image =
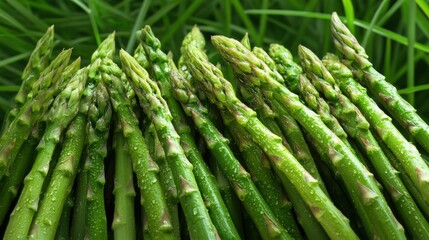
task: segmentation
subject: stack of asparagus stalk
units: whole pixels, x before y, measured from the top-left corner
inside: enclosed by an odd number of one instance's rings
[[[105,239],[109,238],[120,239],[283,239],[429,239],[429,167],[418,150],[429,152],[429,127],[388,81],[374,68],[357,40],[334,13],[331,20],[332,36],[339,55],[328,53],[321,60],[308,48],[299,46],[297,59],[282,45],[272,43],[267,51],[258,47],[251,48],[249,37],[245,35],[241,42],[224,36],[211,36],[212,43],[233,72],[233,76],[225,78],[221,66],[210,62],[205,50],[205,38],[196,26],[183,39],[180,58],[175,64],[172,54],[167,54],[148,25],[140,33],[140,44],[132,55],[123,50],[119,52],[119,65],[115,60],[115,33],[108,36],[93,54],[89,65],[81,66],[80,59],[71,62],[71,49],[63,51],[52,60],[54,29],[50,28],[39,41],[22,75],[22,84],[3,126],[0,144],[0,232],[4,239]],[[418,148],[408,140],[410,136]]]

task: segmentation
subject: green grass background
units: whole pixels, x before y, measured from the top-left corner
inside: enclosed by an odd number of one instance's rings
[[[403,96],[413,104],[424,119],[429,121],[429,19],[429,2],[425,0],[408,1],[402,0],[393,1],[385,0],[305,0],[264,0],[260,1],[218,0],[207,1],[201,0],[149,0],[139,1],[125,0],[121,1],[97,0],[59,0],[55,1],[35,0],[1,0],[0,5],[0,122],[5,115],[20,84],[20,75],[35,44],[50,25],[55,25],[56,53],[65,48],[73,48],[73,57],[81,56],[84,64],[88,63],[90,56],[97,46],[109,33],[116,31],[118,49],[123,48],[130,52],[134,50],[138,41],[136,31],[146,24],[151,25],[155,33],[162,41],[164,50],[172,50],[177,60],[182,39],[195,23],[199,26],[208,40],[211,35],[220,34],[240,39],[247,31],[250,36],[252,45],[266,47],[271,43],[282,43],[296,55],[298,43],[311,48],[321,58],[327,51],[335,51],[330,34],[329,23],[330,13],[337,11],[365,48],[376,69],[382,72],[391,83],[395,85]],[[213,62],[222,61],[209,43],[207,49],[209,56]]]

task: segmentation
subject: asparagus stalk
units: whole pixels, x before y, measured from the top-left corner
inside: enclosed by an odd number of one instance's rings
[[[85,160],[85,153],[83,153],[81,157],[80,165],[78,171],[75,182],[74,201],[73,211],[72,216],[70,230],[70,239],[74,240],[79,239],[84,239],[85,235],[86,227],[86,206],[87,184],[87,173],[84,169]]]
[[[295,120],[285,110],[284,112],[282,107],[274,102],[276,101],[267,101],[277,114],[279,120],[283,126],[283,131],[289,135],[288,141],[290,141],[294,151],[294,155],[307,171],[308,171],[318,180],[323,191],[329,196],[325,186],[322,180],[307,146],[301,131]],[[299,195],[297,191],[292,185],[288,179],[283,176],[283,183],[294,207],[300,223],[308,238],[315,239],[328,238],[326,234],[311,212],[311,211]],[[269,68],[274,72],[276,71],[276,65],[274,61],[263,49],[254,46],[253,52],[259,59],[266,63]],[[280,82],[284,83],[284,79],[276,78]],[[249,85],[248,89],[252,89]],[[283,135],[281,132],[279,136]],[[278,174],[282,177],[281,173]],[[263,93],[259,91],[261,95]],[[276,132],[272,132],[278,135]]]
[[[18,201],[11,215],[5,234],[6,238],[14,239],[21,237],[26,236],[29,230],[34,216],[39,207],[39,202],[46,176],[49,172],[50,164],[55,148],[59,141],[63,131],[78,113],[79,109],[79,101],[84,93],[87,77],[87,69],[83,68],[78,71],[70,80],[67,85],[56,98],[46,117],[47,127],[37,148],[38,152],[36,159],[29,174],[25,177],[23,189]],[[77,60],[65,70],[63,77],[66,77],[78,67],[80,62]]]
[[[287,108],[288,112],[304,127],[324,150],[328,153],[333,165],[334,165],[344,181],[350,194],[355,195],[354,199],[359,200],[360,204],[365,205],[366,208],[370,208],[374,215],[380,214],[383,222],[381,228],[391,229],[385,233],[393,238],[405,238],[404,233],[400,230],[400,225],[396,223],[389,224],[385,224],[384,220],[387,219],[395,220],[371,175],[349,149],[334,133],[327,128],[316,114],[302,104],[299,100],[297,96],[271,77],[273,73],[264,63],[259,60],[250,52],[240,45],[240,43],[234,40],[219,36],[214,36],[212,40],[218,50],[237,72],[247,76],[247,80],[252,84],[263,88],[264,95],[268,98],[274,99]],[[324,227],[330,237],[336,237],[330,232],[334,229],[326,229],[331,225],[333,221],[321,222],[322,226]],[[288,176],[294,184],[298,185],[300,183],[295,181],[289,172]],[[296,189],[299,189],[304,198],[305,193],[302,186]],[[352,231],[347,222],[347,233]],[[333,216],[325,212],[322,217]],[[304,200],[309,200],[307,195]]]
[[[150,79],[146,71],[128,54],[122,49],[120,55],[123,67],[140,101],[140,104],[145,112],[150,118],[154,125],[165,152],[168,164],[172,170],[174,181],[178,190],[179,200],[184,211],[191,238],[202,239],[215,239],[217,234],[201,196],[193,172],[193,166],[188,160],[180,144],[180,138],[175,129],[171,121],[173,118],[165,101],[162,97],[159,89],[155,82]]]
[[[141,34],[142,43],[150,63],[156,80],[160,84],[161,95],[165,100],[171,113],[173,125],[180,137],[180,143],[186,156],[193,167],[193,172],[200,191],[202,196],[206,202],[206,206],[212,221],[218,232],[221,239],[239,239],[238,233],[227,209],[223,201],[213,176],[198,150],[189,126],[186,122],[185,114],[182,109],[179,102],[172,96],[171,84],[169,80],[169,74],[171,66],[169,66],[167,55],[162,52],[160,41],[154,35],[149,26],[145,26]],[[184,41],[186,46],[186,41],[198,41],[194,30],[187,35]]]
[[[319,74],[321,72],[313,69],[321,69],[325,68],[320,60],[309,50],[301,46],[300,49],[300,56],[306,58],[305,62],[310,65],[305,65],[311,71],[312,79],[317,86],[318,84],[318,90],[322,92],[329,103],[331,108],[331,112],[340,120],[345,129],[360,145],[367,155],[376,173],[392,200],[396,211],[399,215],[401,221],[414,239],[424,239],[429,237],[429,225],[399,177],[398,173],[392,166],[369,129],[370,125],[355,105],[345,96],[340,91],[337,87],[335,88]],[[334,78],[339,81],[344,77],[351,77],[352,73],[343,65],[339,61],[333,54],[324,57],[324,64]],[[370,225],[366,226],[367,230],[374,227]],[[369,232],[374,232],[370,229]]]
[[[32,85],[33,89],[29,92],[27,100],[20,110],[11,124],[0,138],[0,180],[7,171],[9,167],[13,162],[21,146],[27,138],[31,131],[35,123],[41,119],[44,112],[48,109],[52,102],[52,100],[59,91],[59,87],[62,81],[66,81],[68,77],[76,71],[80,63],[79,59],[66,68],[70,58],[71,51],[70,49],[61,52],[41,74],[40,78]]]
[[[386,80],[384,76],[374,69],[372,63],[368,60],[368,56],[365,52],[364,48],[359,44],[357,40],[345,25],[340,20],[337,14],[334,12],[331,19],[331,28],[332,34],[336,48],[349,60],[347,65],[351,68],[359,82],[370,90],[391,114],[420,144],[429,153],[429,126],[416,112],[415,108],[400,96],[396,88]]]
[[[326,192],[326,189],[321,179],[316,166],[314,160],[306,143],[303,135],[297,122],[288,112],[283,110],[283,108],[274,101],[267,101],[273,110],[275,111],[278,124],[281,129],[283,134],[290,145],[293,154],[305,169],[311,173],[313,177],[320,181],[322,189]],[[256,55],[259,59],[258,55],[263,53],[259,48],[255,48]],[[269,61],[269,58],[265,57],[267,55],[264,54],[264,60]],[[283,80],[279,78],[276,79],[283,83]],[[278,68],[273,66],[273,70]]]
[[[276,64],[276,68],[286,81],[285,82],[287,87],[296,94],[300,95],[308,107],[319,114],[322,120],[325,124],[328,127],[344,142],[362,163],[366,166],[366,163],[362,154],[358,149],[354,148],[350,142],[349,142],[347,134],[341,126],[336,118],[331,115],[329,107],[323,98],[320,98],[318,91],[314,88],[305,75],[303,75],[302,68],[296,63],[293,60],[292,54],[285,47],[278,44],[270,44],[270,55]],[[318,149],[321,156],[325,154]]]
[[[173,179],[173,177],[171,169],[168,165],[165,157],[165,153],[159,140],[156,134],[155,126],[152,124],[145,130],[145,137],[148,147],[150,154],[154,160],[158,165],[160,169],[159,176],[160,181],[164,191],[165,197],[167,199],[167,203],[172,220],[174,235],[178,238],[180,238],[180,225],[178,213],[178,202],[177,189]]]
[[[73,204],[72,196],[69,195],[66,202],[62,212],[61,218],[59,223],[58,228],[55,234],[55,240],[66,240],[70,239],[70,227],[71,219]]]
[[[239,200],[224,174],[222,172],[219,165],[216,162],[213,155],[209,153],[209,159],[208,161],[211,166],[211,170],[215,177],[218,188],[226,207],[227,208],[235,227],[241,238],[245,236],[244,230],[244,226],[242,212],[242,206]],[[250,226],[246,226],[246,230],[247,228]]]
[[[103,84],[99,83],[94,92],[93,98],[88,110],[87,138],[88,140],[86,166],[88,186],[87,191],[87,198],[86,205],[87,209],[86,213],[87,235],[90,239],[107,239],[107,223],[104,200],[104,185],[105,181],[104,160],[107,154],[107,141],[112,113],[112,111],[107,90]]]
[[[34,222],[28,235],[29,239],[53,239],[55,235],[67,197],[71,192],[79,163],[85,140],[85,129],[87,121],[85,111],[81,111],[74,119],[68,128],[66,133],[65,139],[58,162],[55,168],[49,185],[35,217]]]
[[[121,69],[110,59],[104,58],[101,65],[102,77],[103,82],[107,85],[111,100],[116,116],[121,124],[124,136],[127,141],[129,151],[133,165],[133,169],[136,174],[140,190],[143,197],[141,203],[147,215],[148,225],[151,237],[155,239],[176,239],[172,233],[172,228],[170,215],[168,212],[164,194],[157,176],[159,170],[156,164],[150,156],[144,139],[138,125],[138,121],[132,109],[131,99],[133,98],[133,91]]]
[[[114,239],[136,239],[134,200],[136,193],[134,189],[132,163],[130,159],[128,146],[124,137],[120,122],[116,120],[114,136],[115,160],[115,184],[113,192],[115,196],[115,204],[114,219],[112,224],[112,228],[114,233]]]
[[[275,175],[272,171],[269,160],[257,144],[255,144],[247,131],[237,123],[231,114],[226,111],[221,111],[224,121],[238,146],[243,157],[245,163],[257,188],[280,223],[294,239],[301,239],[302,237],[293,216],[291,203],[288,200],[285,194],[275,178]],[[292,193],[299,194],[296,191]]]
[[[429,203],[429,168],[414,145],[407,141],[399,131],[393,124],[390,117],[382,111],[372,99],[366,94],[366,89],[353,79],[352,75],[347,74],[342,77],[337,79],[337,83],[342,91],[359,109],[368,121],[374,128],[378,134],[401,163],[406,173],[411,179],[427,203]]]
[[[11,166],[10,170],[10,174],[2,179],[0,190],[1,193],[0,198],[0,226],[1,226],[9,211],[10,207],[18,193],[20,189],[25,176],[27,175],[31,168],[32,164],[35,159],[34,152],[43,132],[42,124],[36,124],[31,133],[29,137],[20,149],[18,154],[16,160]]]
[[[208,147],[212,153],[221,169],[231,184],[237,196],[238,196],[247,212],[251,217],[257,228],[261,236],[265,239],[291,239],[291,237],[278,221],[250,178],[250,174],[245,170],[234,156],[227,144],[227,140],[220,133],[211,121],[207,115],[207,109],[201,103],[195,93],[191,90],[191,86],[189,81],[185,79],[179,74],[177,70],[172,69],[170,73],[170,78],[174,85],[175,96],[181,103],[186,113],[191,116],[198,130],[203,137]],[[184,51],[187,62],[195,60],[188,55],[190,51],[200,52],[190,43],[189,50]],[[200,76],[196,76],[191,66],[188,65],[195,80],[199,80]]]
[[[50,57],[54,46],[54,26],[50,26],[47,30],[45,34],[41,37],[37,43],[35,48],[30,56],[29,60],[26,66],[23,71],[21,78],[22,82],[20,89],[15,97],[15,101],[11,108],[9,113],[6,117],[3,123],[2,132],[8,127],[17,115],[20,109],[26,102],[28,93],[30,92],[33,84],[39,77],[42,71],[48,66]]]

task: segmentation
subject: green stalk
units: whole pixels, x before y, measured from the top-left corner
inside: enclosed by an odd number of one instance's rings
[[[63,131],[78,113],[80,100],[84,93],[87,80],[87,69],[83,68],[78,71],[70,80],[67,85],[56,98],[46,117],[47,126],[41,140],[37,146],[38,152],[37,157],[30,172],[26,177],[24,181],[24,186],[19,199],[11,215],[5,234],[5,238],[15,239],[21,237],[27,236],[29,230],[34,216],[38,210],[40,198],[45,180],[46,176],[49,172],[50,164],[56,146],[60,140]],[[79,66],[80,61],[77,61],[68,67],[75,69]],[[67,69],[63,76],[67,76],[69,71],[74,72]]]
[[[141,203],[148,218],[148,225],[151,237],[155,239],[175,239],[172,230],[171,218],[169,214],[164,194],[157,176],[159,171],[158,167],[149,154],[146,143],[140,130],[138,120],[132,109],[132,104],[130,99],[134,99],[134,93],[125,75],[119,67],[110,59],[104,58],[100,68],[102,72],[101,74],[103,82],[107,85],[111,100],[117,119],[121,124],[124,136],[127,140],[129,152],[133,165],[133,169],[136,175],[139,188],[143,197]]]
[[[235,195],[234,191],[225,176],[222,172],[219,165],[216,162],[213,155],[209,153],[209,164],[211,164],[211,171],[213,172],[218,188],[226,207],[227,208],[235,227],[241,238],[245,237],[244,230],[244,225],[242,217],[242,207],[240,201],[236,195]]]
[[[107,239],[107,222],[105,210],[104,197],[105,171],[104,173],[104,160],[107,154],[107,141],[112,113],[112,111],[107,90],[102,83],[98,83],[98,86],[94,89],[93,97],[88,109],[87,141],[87,157],[85,166],[87,173],[87,178],[88,184],[86,205],[87,209],[86,213],[87,235],[90,239]]]
[[[269,52],[272,59],[276,64],[275,68],[282,76],[286,80],[285,83],[287,88],[302,98],[309,108],[316,112],[321,118],[321,119],[325,124],[330,129],[344,142],[362,163],[366,166],[365,159],[360,151],[352,147],[351,143],[349,142],[347,134],[341,126],[336,118],[331,115],[329,107],[323,98],[320,98],[318,92],[303,73],[302,69],[298,64],[293,61],[292,55],[288,49],[278,44],[271,44]],[[318,154],[323,155],[323,152]]]
[[[52,99],[60,90],[60,85],[64,83],[68,80],[68,76],[72,75],[78,68],[80,64],[80,59],[78,59],[67,68],[71,53],[71,49],[61,52],[41,74],[39,78],[32,86],[32,90],[29,92],[27,100],[20,110],[13,121],[0,138],[0,179],[1,179],[15,159],[21,146],[25,141],[30,133],[35,123],[39,121],[52,103]]]
[[[393,168],[388,159],[380,147],[377,141],[371,133],[369,124],[356,106],[345,96],[344,96],[336,85],[332,85],[314,72],[312,78],[315,84],[319,86],[318,90],[322,92],[329,103],[331,108],[331,112],[340,120],[345,129],[360,145],[367,155],[377,175],[393,202],[394,207],[399,216],[399,218],[414,239],[424,239],[429,238],[429,225],[399,177],[397,170]],[[341,81],[340,78],[348,78],[352,77],[352,73],[346,66],[341,64],[336,56],[332,55],[327,55],[324,59],[324,64],[336,80]],[[312,53],[307,49],[301,47],[299,51],[306,55],[306,58],[315,60],[309,60],[313,67],[318,66],[324,68],[321,61]],[[365,227],[370,230],[373,226],[370,225]],[[374,231],[369,230],[370,233]]]
[[[87,184],[87,173],[84,168],[85,160],[85,152],[81,157],[80,164],[76,178],[75,182],[74,199],[74,203],[72,216],[70,230],[70,239],[75,240],[84,239],[85,235],[86,227],[86,206]]]
[[[214,239],[218,237],[200,192],[193,171],[193,167],[187,158],[180,144],[180,138],[172,123],[173,117],[167,104],[161,95],[160,90],[155,82],[149,78],[148,74],[137,62],[134,58],[121,49],[120,54],[122,65],[140,102],[142,108],[152,121],[156,129],[158,137],[163,146],[166,156],[168,164],[172,170],[174,181],[178,190],[179,200],[184,211],[191,238],[200,239]]]
[[[416,112],[415,108],[404,99],[400,95],[397,90],[392,84],[385,80],[385,76],[384,76],[374,69],[372,63],[368,60],[368,56],[364,49],[353,35],[340,20],[335,12],[333,12],[331,20],[331,28],[332,34],[336,48],[347,58],[347,65],[349,66],[360,83],[369,89],[390,113],[413,137],[429,153],[429,126]],[[425,175],[428,174],[429,168],[423,171]]]
[[[20,149],[15,162],[11,166],[10,170],[10,174],[5,176],[2,180],[0,190],[1,193],[0,198],[0,227],[9,212],[11,204],[17,195],[25,176],[28,174],[35,159],[34,152],[43,132],[43,128],[41,124],[36,124],[31,133],[29,137]]]
[[[160,85],[161,95],[165,100],[171,113],[173,125],[180,137],[180,142],[186,156],[193,166],[193,172],[201,194],[205,201],[211,219],[218,232],[221,239],[239,239],[238,233],[227,209],[223,201],[213,176],[198,150],[189,126],[186,122],[186,116],[181,107],[179,102],[173,97],[169,76],[170,68],[166,54],[162,52],[160,41],[154,35],[149,26],[145,26],[141,36],[144,49],[151,65],[156,80]],[[191,31],[185,38],[190,41],[197,41],[198,36],[195,36],[195,31]]]
[[[180,238],[180,226],[178,212],[178,199],[176,186],[174,182],[172,172],[170,167],[168,166],[164,151],[160,142],[157,136],[156,131],[152,123],[145,131],[145,137],[148,147],[150,154],[159,167],[160,171],[159,174],[159,178],[164,191],[165,196],[169,210],[170,215],[171,215],[174,234],[178,238]]]
[[[17,115],[20,109],[25,103],[27,100],[27,95],[31,90],[34,83],[39,77],[42,71],[48,66],[50,58],[54,45],[54,26],[50,26],[47,30],[45,34],[41,37],[37,43],[35,48],[30,56],[29,60],[26,66],[23,71],[21,78],[22,82],[20,89],[15,97],[15,101],[10,110],[3,123],[1,134],[6,130]]]
[[[255,144],[247,131],[236,122],[232,115],[225,111],[221,111],[224,121],[238,146],[243,157],[245,164],[251,175],[253,181],[264,199],[280,223],[294,239],[300,239],[302,238],[294,218],[292,211],[292,206],[275,177],[275,175],[272,171],[269,160],[257,144]]]
[[[68,128],[65,134],[65,139],[58,162],[55,168],[49,185],[35,217],[34,221],[28,236],[29,239],[53,239],[55,235],[67,198],[72,189],[78,166],[85,141],[86,114],[82,111],[77,115]]]
[[[73,202],[72,197],[69,195],[66,202],[62,212],[61,218],[59,223],[58,228],[55,234],[55,240],[66,240],[70,239],[70,227],[73,204]]]
[[[237,196],[238,196],[247,212],[251,217],[255,224],[259,232],[264,239],[292,239],[285,229],[281,225],[259,192],[251,179],[250,174],[245,170],[234,156],[227,143],[227,139],[223,137],[208,117],[206,108],[201,103],[195,93],[193,92],[189,81],[179,74],[177,70],[173,69],[170,73],[170,78],[174,85],[175,96],[181,103],[187,115],[191,116],[198,130],[203,137],[208,147],[215,158],[222,171],[231,184]],[[185,51],[186,60],[193,61],[188,52],[193,50],[200,52],[193,45],[189,45],[189,50]],[[190,67],[193,78],[198,80],[194,73]]]
[[[113,192],[115,196],[115,207],[112,227],[114,235],[114,239],[120,240],[121,239],[136,239],[136,230],[134,201],[136,194],[134,189],[133,176],[132,162],[130,158],[128,146],[124,137],[122,129],[119,120],[115,125],[115,130],[113,139],[115,152],[115,184]]]
[[[265,97],[277,101],[285,107],[288,111],[318,142],[329,155],[332,162],[337,168],[353,194],[359,196],[362,201],[368,203],[382,213],[387,215],[390,210],[385,204],[377,186],[363,166],[335,134],[327,128],[316,114],[301,103],[297,95],[291,92],[279,82],[273,78],[276,74],[270,70],[266,64],[261,61],[237,41],[221,36],[213,36],[212,41],[225,60],[230,63],[234,70],[239,74],[245,76],[249,83],[262,88]],[[204,69],[204,76],[210,73],[213,78],[205,77],[206,91],[210,90],[215,96],[220,105],[225,104],[229,111],[240,113],[237,117],[239,123],[244,125],[253,136],[256,141],[265,145],[263,147],[267,154],[281,171],[286,175],[312,210],[316,218],[331,238],[348,239],[353,239],[357,238],[350,226],[348,221],[329,199],[320,187],[317,182],[297,161],[286,149],[279,144],[280,139],[272,134],[255,119],[254,112],[247,108],[237,99],[224,81],[209,66],[200,66],[195,69]],[[200,58],[194,54],[193,58]],[[282,78],[278,74],[276,78]]]

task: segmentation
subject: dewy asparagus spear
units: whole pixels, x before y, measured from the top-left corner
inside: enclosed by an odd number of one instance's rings
[[[159,174],[159,178],[164,191],[165,196],[171,217],[173,228],[174,233],[178,239],[180,236],[180,225],[178,211],[178,202],[177,189],[173,179],[171,168],[168,166],[164,151],[160,142],[157,136],[155,128],[153,124],[150,124],[147,128],[144,134],[148,147],[150,153],[154,161],[156,162],[160,169]]]
[[[347,239],[356,239],[356,235],[350,227],[348,221],[332,203],[320,187],[318,181],[311,176],[298,162],[283,145],[280,137],[273,134],[258,120],[254,111],[253,111],[237,99],[231,85],[222,77],[218,69],[206,61],[200,53],[190,47],[187,58],[189,60],[188,65],[194,76],[198,76],[197,80],[211,100],[220,108],[225,108],[232,113],[238,123],[244,127],[252,136],[253,140],[259,144],[272,162],[273,166],[285,175],[289,179],[312,210],[315,216],[324,228],[330,238]],[[238,64],[249,71],[253,68],[246,62],[240,61],[237,57],[243,56],[235,54],[228,56],[229,60],[233,59]],[[218,36],[211,38],[218,48],[221,41],[227,38]],[[236,40],[234,43],[240,44],[241,48],[246,51],[246,55],[252,56],[258,61],[256,57]]]
[[[92,55],[91,59],[92,63],[90,66],[89,75],[90,84],[95,87],[94,96],[89,106],[88,113],[87,136],[86,158],[84,170],[87,174],[86,227],[86,233],[88,238],[93,239],[107,239],[108,235],[106,214],[104,205],[104,186],[105,180],[104,173],[104,160],[107,154],[107,141],[112,113],[111,107],[106,89],[101,83],[100,65],[103,58],[107,58],[112,59],[115,51],[115,33],[112,33],[104,40]]]
[[[334,54],[329,56],[325,59],[325,64],[333,75],[326,73],[327,69],[323,65],[321,60],[310,50],[302,46],[299,46],[299,54],[303,67],[307,72],[318,91],[323,94],[328,103],[332,113],[340,122],[349,135],[354,138],[366,153],[374,169],[376,174],[392,200],[395,209],[398,213],[400,221],[404,224],[406,229],[414,239],[425,239],[429,237],[429,225],[418,208],[399,177],[396,170],[392,166],[375,139],[369,130],[370,125],[357,108],[347,97],[343,95],[336,84],[333,85],[324,78],[340,78],[347,75],[347,71],[351,73],[346,66],[337,64],[333,61],[329,62],[329,58],[333,58]],[[370,222],[365,220],[370,217],[361,217],[362,221],[369,236],[376,232]],[[365,212],[358,212],[361,216]]]
[[[115,130],[113,140],[115,151],[115,184],[113,192],[115,196],[115,208],[112,226],[114,235],[114,239],[136,239],[136,229],[134,203],[136,193],[134,189],[132,166],[128,150],[128,146],[123,135],[123,131],[119,121],[115,121]]]
[[[147,219],[150,235],[154,239],[175,239],[172,233],[172,228],[170,216],[168,212],[167,206],[161,186],[157,176],[159,170],[156,164],[150,156],[144,139],[142,133],[139,128],[138,120],[132,110],[131,98],[133,97],[132,89],[121,69],[110,59],[104,58],[101,65],[101,74],[103,82],[107,85],[112,105],[116,114],[117,119],[121,124],[124,136],[127,141],[129,151],[133,165],[133,169],[137,177],[137,182],[144,198],[141,203],[148,217]]]
[[[22,82],[21,86],[15,98],[15,102],[7,116],[4,121],[2,131],[9,127],[10,123],[11,123],[18,113],[20,108],[23,106],[27,99],[27,96],[31,89],[33,84],[38,78],[43,70],[47,67],[49,63],[49,59],[53,49],[54,45],[54,26],[52,26],[47,29],[47,31],[40,39],[37,43],[22,74],[21,78]]]
[[[276,68],[286,81],[285,82],[287,87],[296,94],[300,95],[309,107],[320,115],[322,120],[350,149],[365,166],[366,164],[363,156],[358,149],[354,148],[347,138],[347,134],[341,126],[336,118],[331,115],[328,105],[323,98],[320,98],[318,92],[311,84],[305,75],[303,75],[302,68],[296,63],[293,60],[292,54],[285,47],[278,44],[271,44],[269,52],[276,64]],[[318,149],[320,155],[326,155],[317,148]]]
[[[81,100],[79,112],[69,126],[65,134],[65,139],[62,147],[60,156],[56,165],[50,182],[36,215],[28,236],[29,239],[53,239],[55,235],[61,216],[65,204],[72,189],[84,144],[85,144],[87,118],[86,114],[91,97],[89,89]],[[68,106],[62,106],[66,112],[68,110]],[[86,76],[86,71],[84,75]]]
[[[41,123],[36,124],[27,140],[21,147],[17,156],[16,160],[11,166],[10,170],[10,174],[4,177],[1,182],[0,193],[1,191],[0,198],[0,226],[1,226],[9,211],[11,205],[14,199],[17,195],[25,176],[27,175],[31,168],[32,164],[35,159],[34,152],[39,141],[43,133],[44,128],[43,128]]]
[[[174,85],[175,96],[181,103],[187,114],[192,117],[198,130],[203,137],[207,145],[225,176],[229,181],[244,207],[254,222],[261,236],[265,239],[292,239],[276,218],[252,181],[249,173],[245,170],[234,156],[227,144],[227,141],[217,129],[208,117],[206,108],[201,103],[195,92],[191,90],[190,82],[181,76],[174,68],[170,73],[170,78]],[[188,62],[187,49],[184,56]],[[190,48],[189,50],[196,50]]]
[[[301,239],[302,237],[293,216],[291,203],[288,200],[283,190],[279,184],[271,168],[270,163],[266,156],[257,144],[253,142],[250,135],[243,127],[238,124],[228,111],[221,111],[224,121],[224,122],[228,127],[229,131],[237,144],[243,158],[246,166],[250,173],[253,181],[270,208],[280,223],[294,239]]]
[[[48,109],[52,102],[52,100],[59,91],[59,87],[65,76],[69,76],[77,70],[76,66],[80,64],[79,60],[66,69],[71,53],[70,49],[61,52],[41,74],[38,80],[33,85],[26,102],[22,107],[16,117],[0,138],[0,180],[8,169],[9,165],[13,162],[21,146],[30,133],[33,125],[41,119],[44,112]]]
[[[86,205],[87,209],[86,215],[87,229],[87,236],[91,239],[107,239],[107,223],[104,200],[104,185],[105,181],[104,164],[104,160],[107,154],[107,141],[112,113],[111,107],[107,91],[101,82],[95,89],[93,98],[88,110],[87,139],[88,148],[86,166],[88,183],[87,196],[87,201]]]
[[[331,19],[331,28],[332,34],[336,48],[350,61],[348,65],[352,70],[359,81],[366,87],[381,101],[391,114],[404,128],[408,130],[413,137],[421,144],[428,153],[429,151],[429,126],[416,112],[413,106],[401,97],[394,86],[387,81],[386,81],[384,76],[374,69],[372,63],[368,60],[368,56],[365,52],[364,48],[359,44],[357,40],[345,25],[341,21],[336,13],[334,12]]]
[[[218,237],[198,188],[192,169],[192,165],[188,160],[180,144],[180,138],[175,129],[171,121],[173,118],[165,101],[162,97],[159,89],[155,82],[150,79],[147,72],[127,53],[121,49],[120,56],[123,67],[140,101],[140,104],[145,112],[150,118],[155,127],[158,136],[163,146],[167,159],[168,164],[172,170],[174,181],[178,190],[179,199],[185,215],[191,237],[197,239],[214,239]]]
[[[153,71],[154,77],[160,86],[161,94],[167,104],[173,118],[172,121],[173,125],[180,137],[180,142],[187,158],[193,166],[194,175],[202,196],[207,203],[206,205],[213,223],[222,239],[239,239],[239,236],[220,194],[213,176],[198,150],[194,138],[191,134],[190,128],[186,122],[185,114],[182,109],[179,102],[173,97],[169,77],[170,67],[168,63],[167,55],[162,51],[160,41],[154,35],[149,26],[144,26],[141,37],[143,46],[145,50]],[[197,41],[198,36],[195,37],[195,29],[185,37],[189,41]]]
[[[406,173],[411,179],[427,203],[429,203],[429,167],[423,159],[415,146],[406,140],[396,127],[393,124],[390,117],[382,111],[372,99],[366,94],[366,89],[353,79],[353,74],[349,71],[340,78],[336,79],[338,84],[342,91],[359,109],[390,149],[401,163]]]
[[[46,117],[47,127],[37,148],[38,152],[37,157],[30,172],[26,177],[24,181],[24,186],[18,201],[12,213],[4,236],[9,239],[26,236],[31,225],[34,215],[39,207],[39,201],[45,178],[49,170],[51,160],[56,146],[60,140],[63,131],[69,124],[77,114],[79,109],[79,102],[84,92],[87,78],[87,69],[83,68],[76,73],[70,80],[68,84],[56,98]],[[74,69],[78,67],[80,62],[78,61],[69,66]],[[72,70],[67,68],[65,72],[66,76]]]

